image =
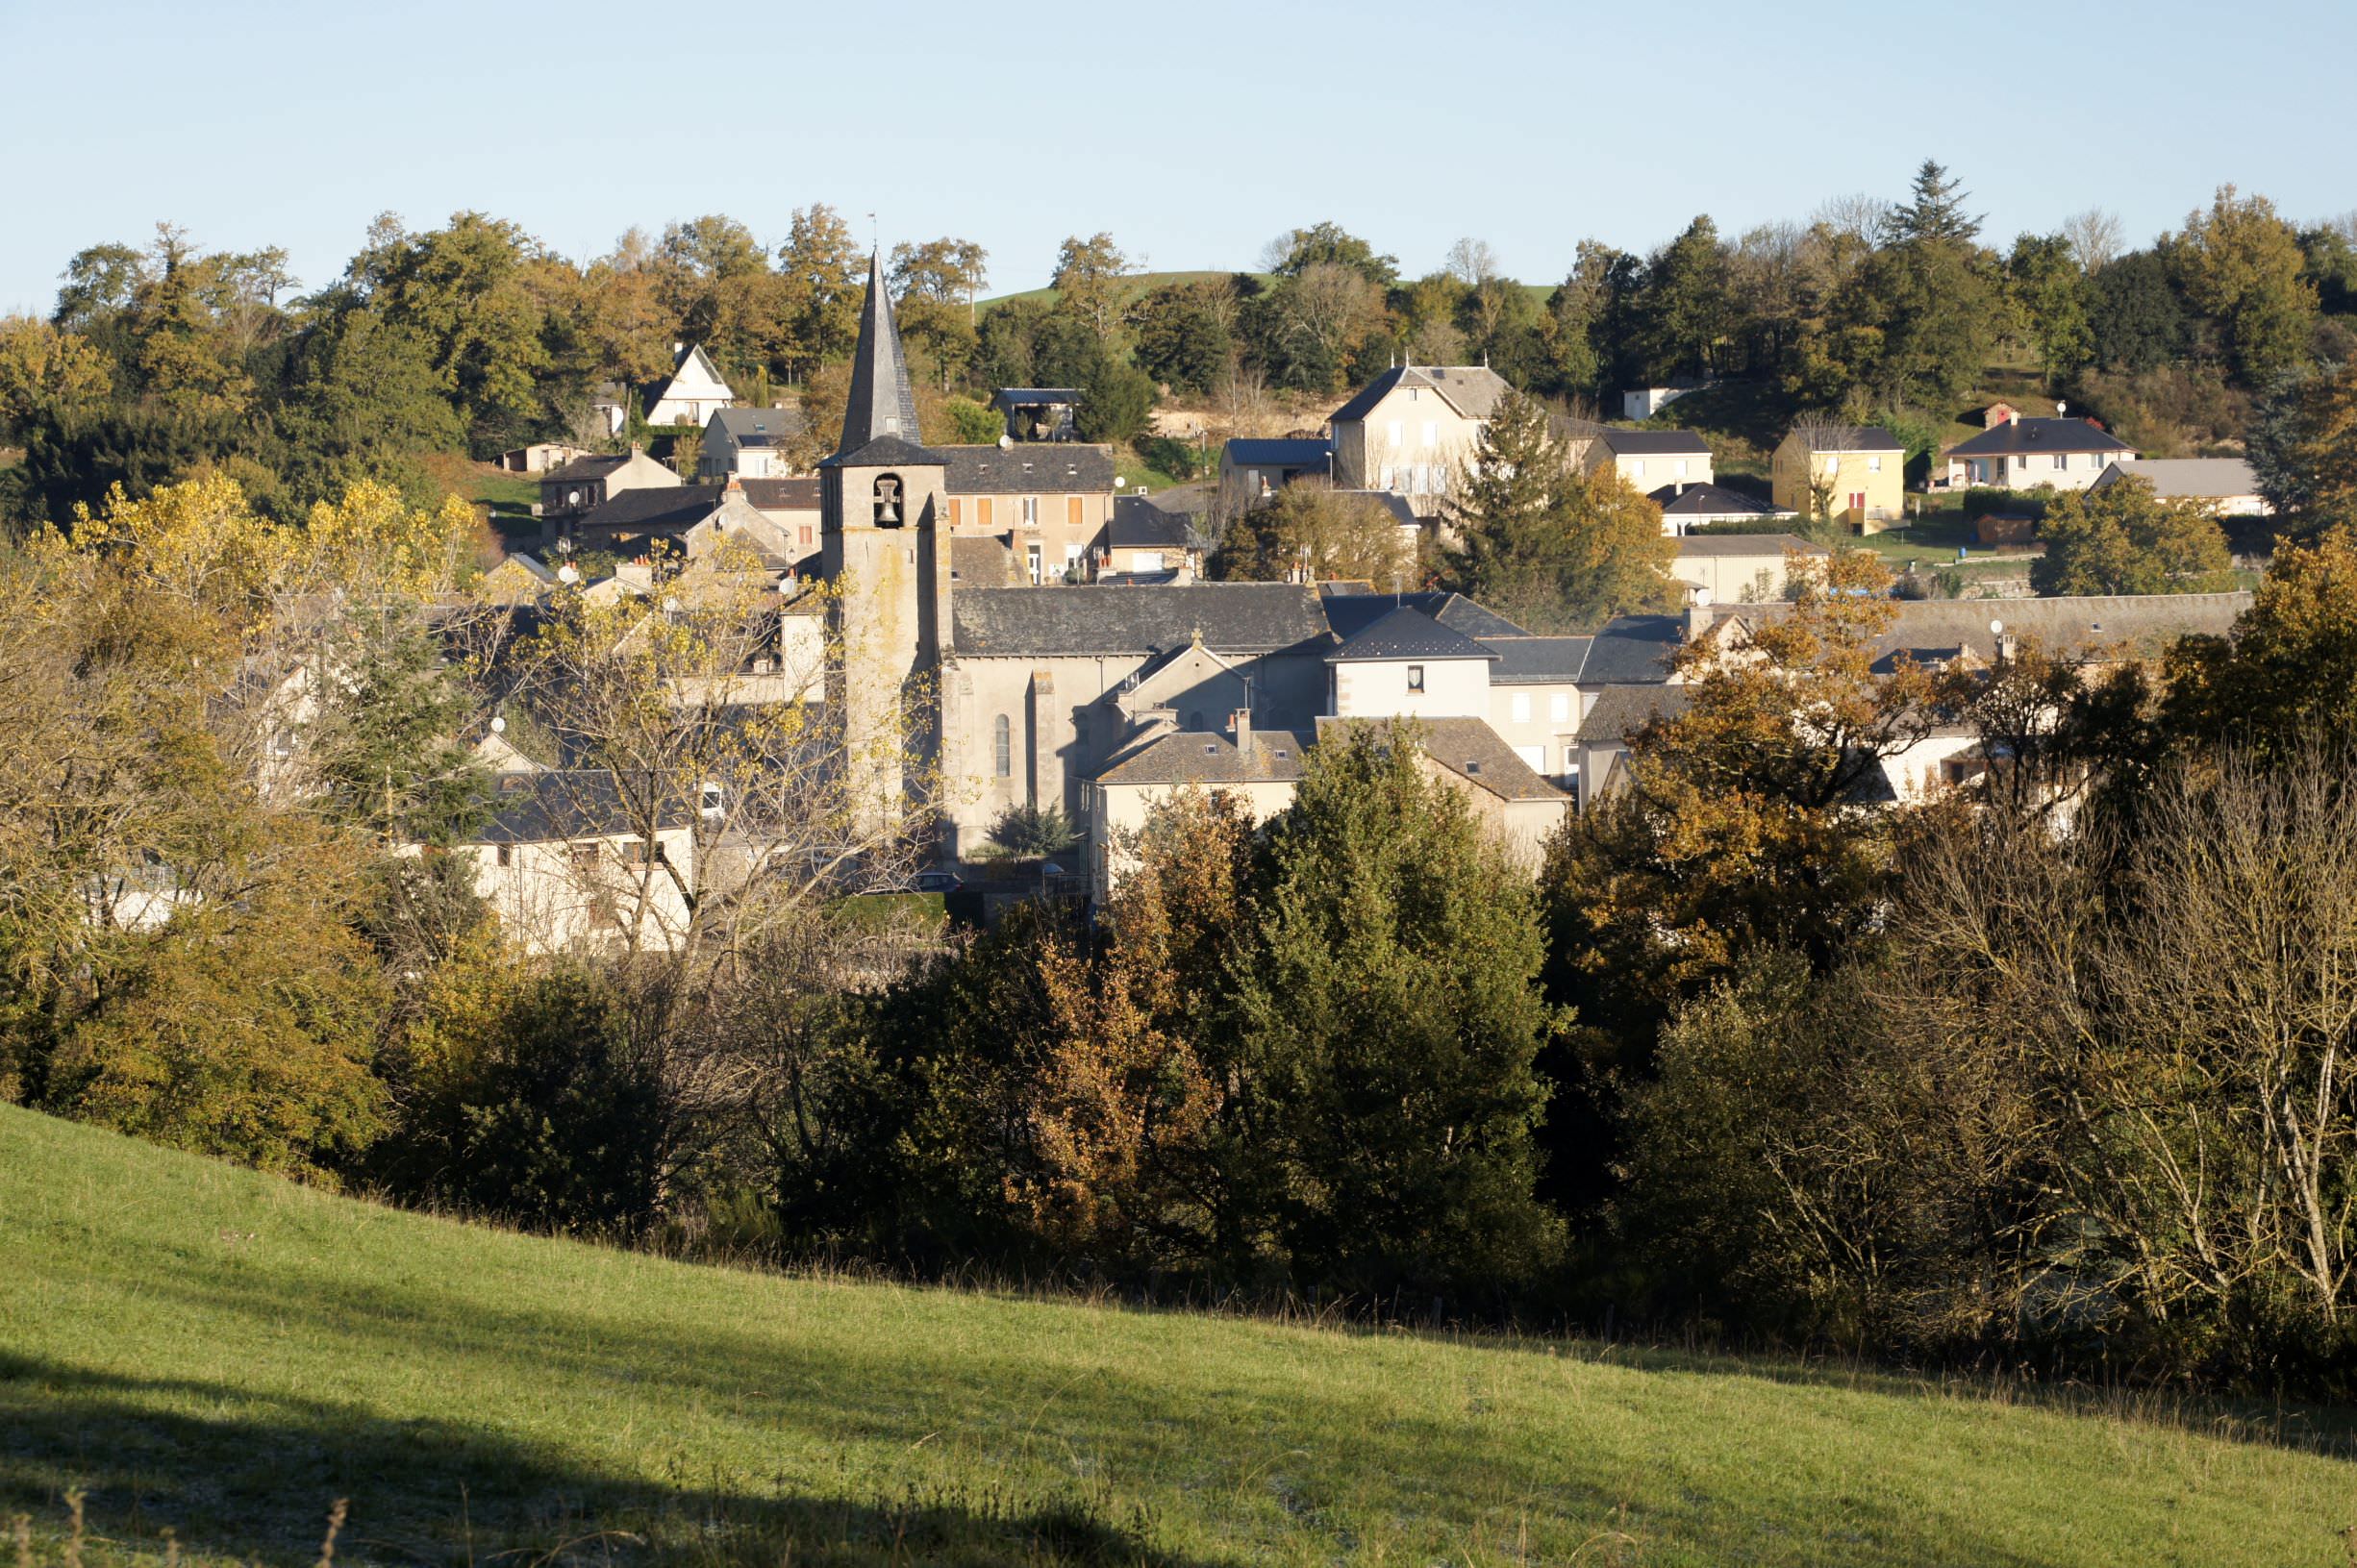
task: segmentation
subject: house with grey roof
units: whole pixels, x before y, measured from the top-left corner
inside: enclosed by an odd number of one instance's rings
[[[2269,516],[2273,510],[2261,491],[2254,469],[2248,461],[2239,459],[2156,459],[2131,457],[2112,460],[2088,488],[2096,493],[2132,476],[2150,483],[2159,500],[2199,503],[2220,516]]]
[[[1332,444],[1323,438],[1233,438],[1222,445],[1213,511],[1221,522],[1239,517],[1299,479],[1331,482],[1334,472]]]
[[[1680,536],[1669,573],[1685,585],[1690,605],[1729,604],[1782,600],[1790,596],[1790,566],[1797,559],[1825,560],[1833,554],[1828,548],[1789,533],[1689,535]]]
[[[2111,463],[2139,456],[2129,444],[2084,418],[2008,416],[1978,435],[1948,448],[1943,459],[1943,471],[1948,487],[1981,486],[2018,489],[2047,487],[2060,491],[2082,491],[2090,488]]]
[[[1403,497],[1419,518],[1435,517],[1441,512],[1454,470],[1468,460],[1497,403],[1512,389],[1507,382],[1487,366],[1419,366],[1405,364],[1392,367],[1357,392],[1328,417],[1336,485],[1344,488],[1384,490]]]
[[[539,482],[541,517],[551,520],[579,516],[602,505],[608,500],[629,491],[681,486],[683,481],[677,472],[647,456],[641,447],[634,444],[624,456],[603,455],[579,458],[543,473]]]
[[[1591,474],[1609,466],[1620,479],[1642,492],[1650,493],[1665,485],[1711,485],[1715,479],[1712,452],[1706,440],[1695,432],[1681,430],[1639,430],[1608,428],[1595,435],[1587,447],[1583,466]]]
[[[696,850],[695,817],[684,803],[662,797],[651,810],[643,804],[656,796],[607,769],[539,767],[502,742],[489,749],[516,760],[489,779],[485,818],[451,853],[471,865],[474,890],[498,915],[504,932],[535,953],[601,948],[668,951],[681,940],[690,918],[681,884],[692,885]]]
[[[715,410],[708,418],[698,457],[697,473],[701,481],[721,481],[733,476],[746,480],[783,480],[793,472],[787,445],[807,433],[807,419],[798,408],[729,408]]]
[[[1792,521],[1798,515],[1793,510],[1707,480],[1692,481],[1675,479],[1650,491],[1648,497],[1661,509],[1664,534],[1681,537],[1696,530],[1717,525],[1754,526]]]
[[[947,519],[953,535],[1000,538],[1016,560],[1020,581],[1037,585],[1085,582],[1091,562],[1102,548],[1116,496],[1116,463],[1112,449],[1102,444],[1061,441],[998,445],[946,445],[931,448],[943,461]]]
[[[1163,510],[1146,496],[1118,496],[1095,565],[1094,580],[1100,583],[1119,582],[1134,585],[1191,582],[1199,575],[1208,547],[1191,515]]]

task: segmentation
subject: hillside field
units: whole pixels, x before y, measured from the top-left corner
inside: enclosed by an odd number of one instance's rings
[[[313,1562],[330,1502],[351,1499],[336,1559],[348,1563],[920,1562],[1847,1564],[2345,1566],[2357,1515],[2357,1466],[2298,1415],[2247,1422],[2198,1412],[2151,1420],[2100,1401],[2046,1401],[1807,1364],[1670,1356],[1577,1342],[1380,1333],[701,1267],[402,1213],[0,1107],[0,1513],[32,1512],[38,1561],[64,1561],[65,1490],[88,1489],[87,1562],[163,1558],[167,1527],[188,1562]]]

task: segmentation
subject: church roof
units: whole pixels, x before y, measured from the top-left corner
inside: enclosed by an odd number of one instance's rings
[[[854,450],[847,440],[843,448],[820,462],[819,467],[858,466],[880,467],[920,465],[940,466],[943,460],[941,455],[897,436],[887,435],[861,444]]]
[[[1093,493],[1113,491],[1116,466],[1111,446],[1074,442],[1017,442],[1004,448],[996,445],[951,445],[933,448],[945,462],[944,487],[950,494]]]
[[[855,455],[880,438],[894,436],[915,447],[922,447],[915,402],[888,288],[882,280],[878,257],[871,253],[870,267],[852,366],[850,389],[837,460]]]
[[[955,646],[960,656],[990,658],[1078,657],[1148,653],[1183,647],[1199,638],[1206,647],[1226,652],[1264,653],[1324,639],[1328,628],[1314,589],[1294,584],[1200,583],[1151,586],[1081,585],[1051,588],[962,589],[951,599]]]

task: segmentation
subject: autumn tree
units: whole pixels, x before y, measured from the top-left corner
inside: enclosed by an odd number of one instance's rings
[[[2094,595],[2219,591],[2231,586],[2230,557],[2224,534],[2211,510],[2198,503],[2161,501],[2148,479],[2131,475],[2099,490],[2063,492],[2049,502],[2040,529],[2046,550],[2031,566],[2032,586],[2042,595]]]
[[[1085,323],[1101,345],[1108,342],[1123,325],[1130,303],[1129,276],[1136,270],[1136,262],[1116,245],[1110,234],[1101,232],[1090,237],[1071,236],[1063,241],[1051,278],[1051,286],[1057,290],[1057,309]]]
[[[2305,361],[2309,330],[2317,306],[2316,290],[2303,275],[2304,261],[2295,232],[2265,196],[2244,197],[2230,185],[2219,188],[2211,209],[2189,213],[2184,229],[2163,242],[2163,249],[2190,304],[2218,327],[2219,353],[2244,382],[2255,385]]]
[[[1389,588],[1417,580],[1417,550],[1392,512],[1376,498],[1356,492],[1340,492],[1312,480],[1298,480],[1230,524],[1209,564],[1210,574],[1222,579],[1269,582],[1295,581],[1362,581]]]

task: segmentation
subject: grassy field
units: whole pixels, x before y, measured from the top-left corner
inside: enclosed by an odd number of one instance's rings
[[[1375,1333],[696,1267],[394,1212],[0,1107],[0,1506],[34,1512],[42,1560],[63,1560],[64,1491],[88,1489],[88,1562],[160,1556],[166,1528],[189,1561],[311,1562],[332,1499],[352,1500],[336,1556],[374,1562],[918,1562],[1859,1564],[2344,1565],[2357,1512],[2357,1465],[2289,1440],[2307,1428],[2056,1405],[1842,1369],[1640,1354],[1587,1343]]]

